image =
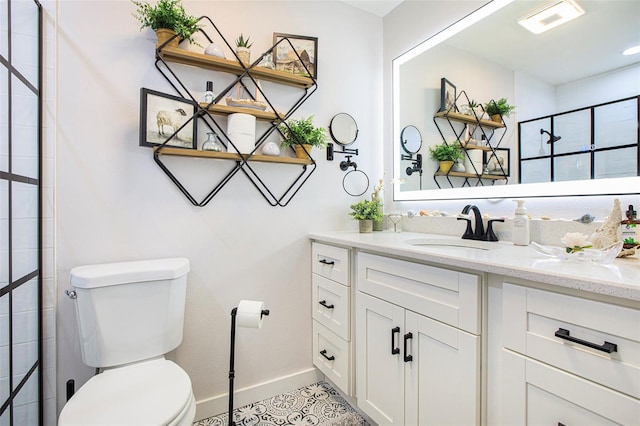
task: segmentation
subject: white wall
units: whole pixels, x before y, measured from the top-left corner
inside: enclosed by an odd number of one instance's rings
[[[80,387],[94,372],[82,364],[76,334],[74,302],[63,295],[71,268],[84,264],[181,255],[191,260],[188,288],[184,343],[169,356],[189,373],[197,400],[202,401],[227,392],[230,311],[242,299],[263,300],[272,312],[260,332],[244,329],[238,332],[236,351],[236,390],[311,369],[310,246],[307,236],[312,229],[355,229],[357,225],[348,218],[348,206],[356,200],[343,192],[339,154],[334,162],[326,162],[324,151],[314,155],[318,168],[287,208],[270,207],[245,177],[239,174],[204,208],[193,207],[153,162],[151,149],[138,147],[139,87],[171,93],[171,89],[154,67],[154,33],[141,31],[131,14],[135,7],[128,1],[77,1],[58,1],[58,75],[57,188],[58,368],[58,405],[64,404],[64,383],[72,377]],[[382,108],[382,19],[339,2],[275,2],[183,1],[188,14],[210,16],[231,43],[241,32],[255,41],[253,48],[257,53],[271,45],[273,31],[318,37],[318,91],[300,109],[295,117],[315,115],[314,123],[327,126],[334,113],[347,112],[355,118],[360,130],[358,141],[352,146],[362,153],[355,160],[375,183],[381,170]],[[175,166],[187,182],[203,190],[207,183],[207,169],[225,167],[224,162],[178,159]],[[188,77],[195,91],[202,91],[206,79],[223,77],[202,71],[199,78]],[[279,179],[281,166],[265,170],[265,177]]]
[[[384,127],[385,142],[384,151],[384,166],[388,173],[393,170],[392,90],[391,61],[422,41],[427,39],[488,2],[482,0],[474,1],[458,1],[454,2],[442,0],[440,1],[404,1],[384,18]],[[608,214],[612,206],[614,197],[606,196],[577,197],[531,198],[527,201],[528,212],[534,216],[546,215],[556,218],[577,218],[586,213],[590,213],[601,219]],[[445,210],[452,213],[460,211],[465,204],[465,200],[444,201],[440,200],[431,200],[404,202],[394,202],[392,191],[385,191],[385,209],[390,210],[424,209],[429,210]],[[509,199],[472,200],[483,211],[496,216],[505,215],[513,215],[514,203]],[[623,205],[630,204],[640,204],[640,197],[636,195],[619,197]],[[438,64],[432,64],[433,68],[438,69]]]

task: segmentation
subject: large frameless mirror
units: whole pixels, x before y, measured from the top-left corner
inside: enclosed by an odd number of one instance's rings
[[[591,122],[576,114],[564,113],[640,95],[640,55],[624,56],[620,53],[627,47],[639,44],[640,1],[634,0],[578,0],[586,14],[537,36],[517,23],[520,18],[548,3],[548,0],[495,0],[393,60],[394,199],[400,200],[450,199],[613,194],[636,193],[640,185],[639,168],[640,158],[637,99],[628,115],[630,122],[619,125],[608,119],[614,115],[602,113]],[[415,155],[422,154],[427,160],[429,148],[437,144],[455,142],[465,125],[454,122],[455,132],[447,133],[449,123],[435,116],[441,108],[441,78],[450,82],[461,111],[475,103],[483,105],[489,101],[506,97],[516,112],[505,118],[506,128],[496,131],[504,134],[497,153],[508,167],[509,179],[469,179],[471,184],[464,186],[452,178],[453,185],[438,189],[434,178],[437,168],[435,161],[425,160],[422,166],[425,178],[425,188],[417,187],[408,176],[403,131],[409,125],[415,126],[422,135],[423,144]],[[598,137],[606,128],[610,140],[628,127],[635,129],[630,139],[627,131],[623,136],[624,156],[612,153],[609,141],[593,146],[589,132]],[[591,153],[598,163],[589,170],[583,167]],[[518,127],[520,122],[528,122],[527,133],[519,138]],[[578,148],[588,146],[589,153],[574,153]],[[561,140],[547,144],[548,140],[559,136]],[[495,154],[484,155],[488,164]],[[553,123],[543,117],[557,116]],[[602,145],[602,154],[594,152]],[[488,41],[498,38],[499,44]],[[521,164],[526,159],[526,167]]]

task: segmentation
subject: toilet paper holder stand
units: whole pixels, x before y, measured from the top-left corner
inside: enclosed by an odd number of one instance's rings
[[[231,312],[231,326],[230,349],[229,383],[229,394],[228,417],[228,426],[235,426],[233,419],[233,407],[234,389],[235,367],[234,368],[235,360],[235,345],[236,323],[236,318],[238,311],[238,307],[234,307]],[[268,309],[261,309],[260,318],[266,316],[270,313]]]

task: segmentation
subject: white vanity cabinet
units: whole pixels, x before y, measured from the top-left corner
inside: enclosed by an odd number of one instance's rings
[[[351,325],[350,314],[351,310],[350,265],[350,249],[314,242],[312,246],[312,305],[313,327],[313,364],[347,395],[351,395],[352,389],[352,372]]]
[[[379,425],[474,425],[480,423],[480,302],[481,280],[480,276],[372,254],[359,252],[356,257],[357,266],[356,285],[356,391],[358,406]]]
[[[565,424],[614,424],[635,425],[640,423],[640,310],[625,306],[582,298],[505,282],[503,286],[502,309],[502,412],[501,419],[503,424]]]

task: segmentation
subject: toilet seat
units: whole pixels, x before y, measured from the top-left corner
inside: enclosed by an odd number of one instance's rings
[[[189,377],[184,370],[171,361],[163,359],[157,359],[108,370],[95,376],[79,389],[63,408],[59,418],[59,426],[91,426],[96,425],[111,426],[115,425],[150,426],[191,424],[195,414],[195,402]]]

